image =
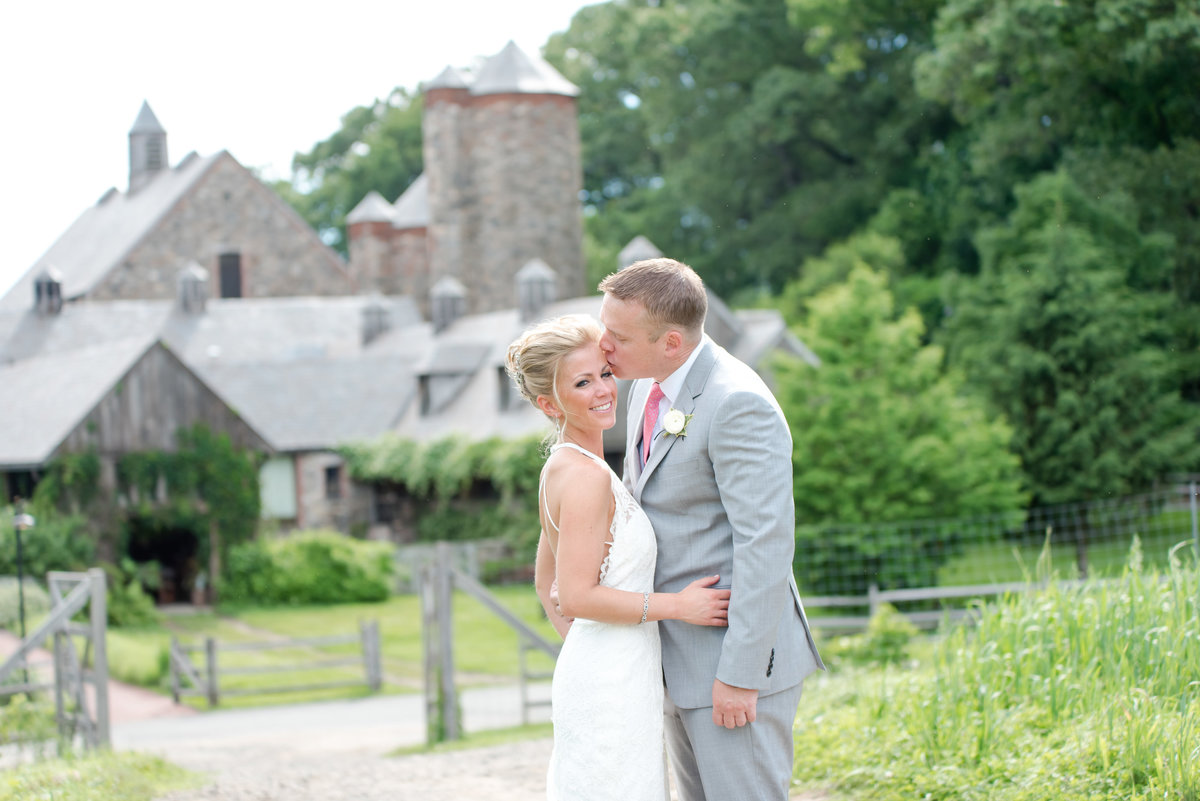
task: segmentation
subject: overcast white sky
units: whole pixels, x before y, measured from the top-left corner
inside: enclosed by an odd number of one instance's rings
[[[397,85],[412,89],[450,64],[461,66],[499,51],[510,39],[535,54],[553,32],[565,30],[576,10],[597,0],[239,0],[209,0],[201,4],[157,0],[30,1],[4,3],[0,16],[0,218],[5,246],[0,251],[0,295],[31,267],[78,215],[111,187],[127,189],[127,136],[143,100],[147,100],[167,132],[172,165],[193,149],[203,156],[226,149],[246,167],[261,168],[267,178],[288,176],[293,153],[306,150],[338,129],[341,114],[385,96]]]

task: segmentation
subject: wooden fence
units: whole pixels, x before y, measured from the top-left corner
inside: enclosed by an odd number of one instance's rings
[[[324,637],[235,643],[219,643],[213,636],[195,644],[185,644],[172,637],[169,657],[172,693],[177,703],[184,697],[204,697],[210,707],[218,706],[222,698],[273,693],[314,691],[352,687],[364,685],[372,692],[378,692],[382,686],[382,662],[378,621],[362,621],[359,633]],[[342,646],[360,644],[360,655],[348,657],[319,657],[276,665],[240,666],[224,666],[219,655],[282,649],[316,649]],[[345,680],[303,684],[299,683],[274,682],[262,686],[234,688],[226,687],[224,679],[235,676],[284,674],[361,665],[364,673],[364,679]]]
[[[557,658],[561,645],[546,639],[511,612],[477,580],[455,566],[451,543],[438,542],[433,560],[422,567],[419,576],[419,592],[421,604],[426,717],[429,742],[459,739],[462,735],[453,652],[453,624],[452,605],[453,591],[457,589],[475,598],[517,634],[520,666],[519,681],[522,721],[528,724],[530,708],[549,705],[549,701],[532,698],[529,692],[529,682],[550,679],[551,673],[532,671],[526,658],[529,651],[541,651],[553,659]]]
[[[53,606],[49,614],[0,666],[0,696],[23,694],[31,696],[53,689],[59,749],[62,753],[80,738],[85,748],[94,749],[106,747],[110,744],[110,722],[108,688],[106,577],[103,570],[94,568],[84,573],[52,571],[46,576]],[[35,650],[53,639],[53,681],[40,681],[39,672],[30,659]],[[72,619],[86,607],[88,611],[87,622],[77,622]]]

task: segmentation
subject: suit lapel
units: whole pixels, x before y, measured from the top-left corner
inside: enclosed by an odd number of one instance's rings
[[[692,414],[696,404],[696,400],[702,393],[716,360],[716,345],[705,336],[703,349],[689,371],[680,396],[671,408],[677,409],[685,415]],[[660,433],[659,438],[667,441],[656,443],[652,449],[650,459],[635,481],[635,497],[640,501],[641,492],[649,478],[661,463],[674,445],[681,437]],[[640,431],[645,409],[638,419],[638,427]],[[644,405],[648,390],[644,393],[640,393]],[[636,453],[633,461],[640,464],[640,459]]]

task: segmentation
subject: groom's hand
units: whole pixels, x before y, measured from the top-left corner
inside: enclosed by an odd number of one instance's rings
[[[740,727],[755,720],[758,690],[741,688],[722,683],[719,679],[714,681],[712,694],[713,700],[713,724],[730,729]]]

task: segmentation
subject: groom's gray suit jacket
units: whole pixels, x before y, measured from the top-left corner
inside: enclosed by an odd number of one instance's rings
[[[669,697],[679,708],[711,707],[714,676],[729,685],[759,690],[761,697],[793,686],[823,665],[815,646],[793,576],[794,518],[791,435],[775,397],[754,371],[706,337],[673,408],[693,416],[682,437],[660,434],[644,470],[639,457],[644,408],[652,380],[637,379],[630,389],[624,481],[653,524],[658,544],[655,591],[676,592],[697,578],[720,573],[720,585],[732,588],[728,628],[697,626],[674,620],[660,622],[664,676]]]

